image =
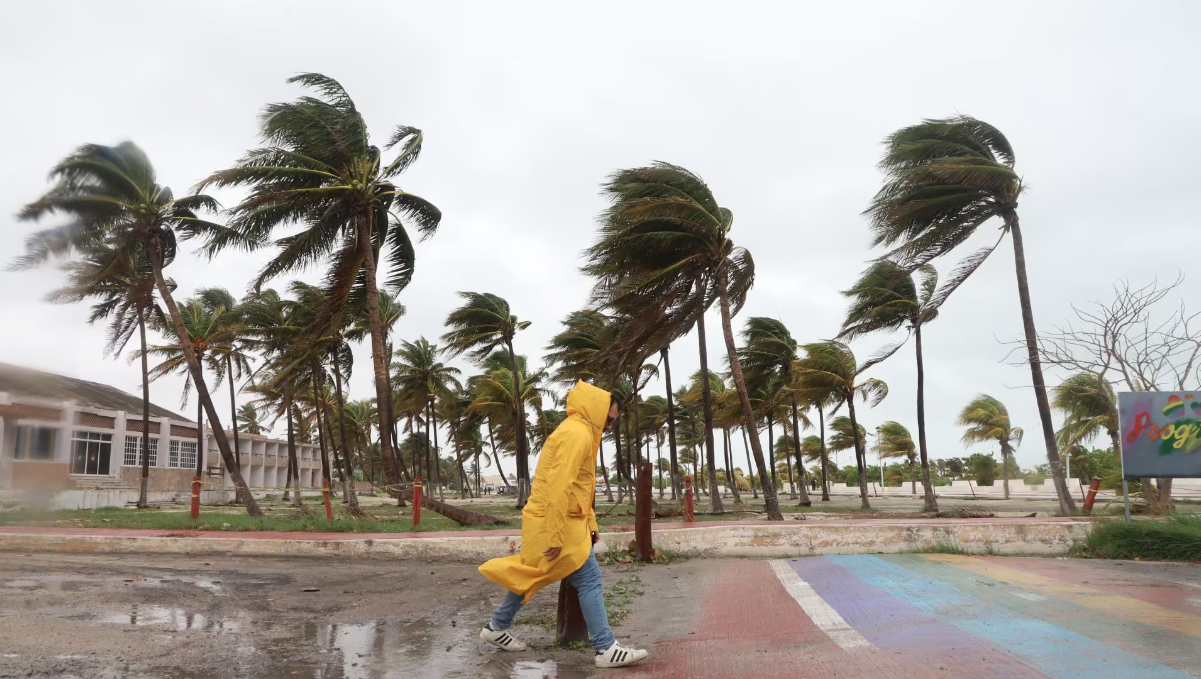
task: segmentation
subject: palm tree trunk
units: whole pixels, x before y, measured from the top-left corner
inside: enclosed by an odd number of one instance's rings
[[[495,444],[492,422],[490,416],[487,419],[487,428],[491,450],[499,473],[506,489],[510,488],[510,485],[500,465],[500,460],[498,451]]]
[[[914,472],[915,461],[911,457],[909,460],[909,473],[911,481],[911,493],[916,496],[916,475]]]
[[[821,459],[822,501],[830,501],[830,484],[828,478],[828,450],[826,445],[824,423],[824,408],[818,405],[819,423],[819,428]]]
[[[664,364],[666,398],[668,407],[667,418],[669,443],[670,467],[669,471],[672,488],[671,498],[676,501],[681,495],[681,482],[679,478],[677,467],[678,463],[675,423],[675,414],[674,397],[672,389],[669,355],[669,347],[665,347],[660,351]]]
[[[342,386],[341,373],[336,354],[331,352],[332,365],[335,381],[335,393],[339,410],[338,412],[337,425],[344,468],[346,493],[347,501],[352,512],[356,514],[360,511],[354,480],[354,469],[350,450],[347,444],[345,430],[345,418],[346,406]]]
[[[150,410],[148,364],[144,309],[140,305],[137,310],[139,328],[142,381],[142,438],[140,443],[141,453],[141,477],[137,507],[143,509],[148,508],[148,482],[150,469],[149,450]]]
[[[249,516],[260,517],[262,513],[250,493],[246,483],[233,459],[229,442],[221,426],[209,391],[203,377],[199,359],[193,352],[186,349],[190,344],[190,337],[184,324],[181,315],[163,275],[161,258],[156,244],[148,247],[148,258],[151,262],[157,289],[167,308],[178,338],[184,347],[183,355],[197,392],[200,405],[207,414],[211,423],[220,454],[230,474],[236,490],[243,493],[246,500],[246,511]],[[203,451],[197,450],[198,459],[203,458]]]
[[[724,337],[732,375],[742,406],[744,416],[748,427],[753,426],[754,416],[745,380],[738,357],[733,333],[729,297],[725,280],[719,287],[719,297]],[[774,486],[770,489],[764,488],[765,511],[769,520],[783,521],[779,508]],[[769,478],[766,473],[764,456],[757,432],[755,436],[749,437],[756,464],[762,478]]]
[[[1074,515],[1077,511],[1075,501],[1068,488],[1055,437],[1055,432],[1044,378],[1039,357],[1036,328],[1033,317],[1032,306],[1027,277],[1023,240],[1017,214],[1011,211],[1004,215],[1006,225],[1012,233],[1019,295],[1027,352],[1045,446],[1061,511],[1065,515]]]
[[[380,312],[376,274],[376,264],[371,239],[373,216],[370,212],[357,220],[359,248],[362,253],[373,367],[377,404],[389,404],[391,396],[388,375],[388,359],[385,355],[385,335]],[[399,474],[392,464],[391,447],[386,437],[380,436],[381,456],[389,482],[393,484],[399,484]],[[389,409],[386,405],[377,409],[380,432],[384,431],[388,425]]]
[[[293,505],[297,507],[302,506],[301,487],[295,444],[295,438],[293,422],[293,405],[290,395],[286,402],[288,454],[289,474],[294,484]]]
[[[317,436],[320,448],[323,478],[326,483],[330,483],[330,467],[320,411],[320,398],[318,386],[318,381],[316,372],[314,372],[311,379],[314,402],[314,414],[316,422],[317,432]]]
[[[720,513],[724,512],[716,476],[715,463],[715,447],[713,435],[713,414],[710,381],[710,374],[708,368],[707,344],[704,313],[698,316],[697,326],[699,347],[705,443],[705,458],[708,469],[709,505],[710,513]]]
[[[1008,500],[1010,495],[1008,473],[1008,461],[1009,457],[1012,453],[1008,441],[1001,439],[1002,465],[1002,471],[1003,481],[1004,499]]]
[[[727,468],[728,484],[731,489],[733,501],[736,505],[740,505],[744,504],[741,498],[734,469],[733,456],[730,433],[728,429],[723,429],[723,441],[725,453],[727,461]]]
[[[743,427],[741,428],[744,441],[744,451],[746,455],[748,467],[748,475],[747,479],[749,484],[752,489],[753,499],[758,499],[759,495],[754,482],[755,471],[751,459],[751,454],[749,445],[747,428],[744,423]]]
[[[774,494],[777,487],[776,468],[774,452],[774,420],[771,414],[768,414],[766,419],[769,444],[767,452],[770,483]]]
[[[203,419],[204,413],[203,404],[199,403],[197,405],[198,416],[197,423],[197,455],[195,473],[197,477],[202,477],[204,450],[203,425]]]
[[[916,325],[914,330],[916,349],[917,375],[917,414],[918,444],[921,463],[924,494],[924,512],[938,512],[938,506],[931,480],[926,439],[925,422],[924,383],[924,367],[922,346],[921,325]]]
[[[231,404],[231,413],[233,440],[233,454],[234,460],[240,471],[240,451],[239,428],[237,416],[236,395],[231,355],[228,352],[225,357],[227,382],[228,382]],[[238,502],[242,500],[240,494],[236,494]]]
[[[518,499],[517,508],[523,508],[527,502],[530,483],[528,464],[528,449],[526,436],[522,379],[513,345],[512,338],[507,338],[506,345],[509,353],[510,365],[513,374],[514,394],[514,418],[517,454],[518,460]]]
[[[613,423],[612,430],[615,446],[615,464],[618,490],[617,503],[621,503],[624,498],[625,491],[622,483],[623,477],[623,460],[621,430],[621,418],[625,415],[619,413],[619,420]]]
[[[612,503],[614,500],[609,480],[611,474],[609,469],[606,465],[603,450],[603,437],[602,435],[598,450],[600,462],[600,465],[603,471],[607,498],[608,502]]]
[[[439,452],[438,437],[438,429],[436,421],[436,415],[433,401],[431,399],[430,408],[430,421],[433,431],[433,448],[431,451],[431,456],[433,460],[435,479],[438,490],[439,500],[445,502],[443,486],[441,475],[441,461]]]
[[[867,492],[866,469],[866,453],[863,442],[860,438],[854,406],[854,396],[853,392],[846,400],[849,418],[851,422],[851,432],[855,449],[861,498],[861,508],[865,510],[871,510]]]
[[[801,496],[800,502],[801,506],[809,507],[812,503],[809,493],[800,445],[800,435],[798,406],[796,398],[794,394],[791,399],[794,452],[800,482]]]

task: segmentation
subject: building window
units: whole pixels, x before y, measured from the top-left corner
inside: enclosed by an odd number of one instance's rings
[[[171,440],[169,447],[169,467],[189,469],[194,469],[197,462],[197,443],[194,441],[189,441]]]
[[[28,425],[16,427],[16,447],[14,453],[14,458],[20,460],[40,460],[47,461],[53,459],[55,430],[52,428]]]
[[[110,471],[110,462],[112,442],[112,435],[93,432],[75,431],[72,437],[72,455],[71,474],[89,474],[108,475]]]
[[[141,437],[127,435],[125,439],[125,444],[123,462],[123,466],[141,466]],[[157,466],[157,455],[158,437],[151,437],[149,440],[149,463],[151,467]]]

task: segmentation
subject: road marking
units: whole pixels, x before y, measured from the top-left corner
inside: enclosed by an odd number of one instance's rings
[[[828,635],[838,646],[847,651],[874,647],[866,639],[849,625],[794,569],[785,560],[771,560],[770,565],[771,569],[789,594],[800,606],[818,628]]]
[[[1190,636],[1201,638],[1201,617],[1120,594],[1112,594],[1103,590],[1064,580],[1058,580],[991,561],[959,555],[932,554],[923,556],[928,560],[950,565],[963,570],[1007,583],[1045,596],[1049,596],[1089,608],[1144,623],[1174,630]]]
[[[1034,593],[1017,590],[1008,592],[1016,597],[1035,602],[1047,601],[1047,597]]]

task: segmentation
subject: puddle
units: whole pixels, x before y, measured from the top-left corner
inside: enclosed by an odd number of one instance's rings
[[[69,579],[59,576],[36,576],[6,581],[2,585],[9,588],[33,590],[62,591],[73,591],[82,589],[95,583],[73,579]]]
[[[134,604],[129,612],[109,612],[96,615],[92,618],[98,623],[143,626],[158,626],[180,632],[191,630],[216,633],[238,633],[244,628],[245,622],[237,619],[221,618],[176,608],[153,605],[140,605]]]

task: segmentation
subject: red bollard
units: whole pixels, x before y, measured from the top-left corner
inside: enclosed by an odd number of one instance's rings
[[[192,519],[199,519],[201,479],[199,475],[195,475],[193,479],[192,486],[191,502],[190,515]]]
[[[1088,493],[1083,506],[1083,511],[1084,515],[1090,515],[1102,480],[1098,477],[1093,477],[1090,483]]]
[[[422,478],[418,475],[415,480],[414,484],[413,505],[413,523],[414,527],[420,526],[420,520],[422,501]]]
[[[330,501],[329,478],[323,478],[323,483],[322,490],[324,501],[325,512],[327,517],[327,521],[332,520],[332,510]]]
[[[694,508],[693,501],[692,478],[689,474],[684,477],[685,486],[684,497],[684,518],[685,522],[694,522]]]

